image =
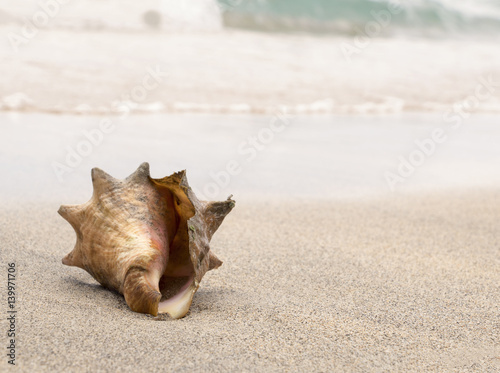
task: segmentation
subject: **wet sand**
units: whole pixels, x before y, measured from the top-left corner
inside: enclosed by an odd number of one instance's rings
[[[18,268],[18,371],[232,371],[301,372],[354,371],[444,371],[493,372],[500,369],[500,336],[498,307],[500,303],[499,238],[500,193],[486,190],[466,193],[428,194],[378,199],[363,202],[299,201],[268,203],[239,203],[214,237],[212,249],[225,262],[220,268],[207,274],[187,316],[179,321],[131,313],[122,296],[104,289],[82,270],[61,265],[61,258],[72,248],[75,238],[71,227],[55,213],[56,205],[36,203],[3,208],[1,223],[1,263],[15,262]],[[0,362],[2,369],[7,365],[5,355]],[[6,319],[2,317],[1,328],[7,329]]]
[[[390,198],[396,195],[426,191],[494,189],[500,187],[500,157],[498,117],[494,115],[475,115],[463,120],[462,125],[456,130],[439,115],[419,114],[376,116],[297,116],[279,112],[275,115],[263,116],[185,115],[130,115],[124,118],[113,116],[89,116],[0,113],[0,175],[9,175],[0,182],[0,203],[11,202],[42,201],[54,203],[55,209],[60,204],[76,204],[85,202],[90,198],[92,189],[90,171],[94,167],[99,167],[115,177],[122,179],[128,176],[143,162],[149,161],[152,176],[159,178],[186,168],[190,185],[207,199],[225,200],[232,193],[239,202],[245,200],[250,202],[274,199],[354,200],[383,196]],[[434,151],[424,156],[420,144],[427,143],[436,129],[443,130],[445,141],[434,144]],[[238,168],[227,178],[228,164],[237,162]],[[109,123],[111,130],[106,133],[100,131],[102,121]],[[385,176],[389,172],[394,177],[403,176],[390,184]],[[412,172],[407,171],[410,160],[415,166]]]

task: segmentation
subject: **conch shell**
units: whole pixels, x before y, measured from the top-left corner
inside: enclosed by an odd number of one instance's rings
[[[77,235],[76,247],[61,261],[66,265],[79,267],[85,270],[103,286],[123,294],[126,302],[133,311],[150,314],[167,313],[174,318],[180,318],[186,315],[202,278],[208,270],[218,268],[222,263],[210,250],[209,243],[214,233],[235,204],[231,197],[222,202],[199,201],[187,183],[185,170],[161,179],[150,178],[149,163],[143,163],[135,172],[123,181],[114,178],[97,168],[92,169],[93,197],[86,203],[81,205],[61,206],[58,213],[71,224]]]

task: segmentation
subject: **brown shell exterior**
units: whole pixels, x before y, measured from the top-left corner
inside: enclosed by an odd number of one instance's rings
[[[165,308],[174,318],[183,317],[188,310],[193,296],[206,272],[223,264],[210,250],[209,244],[213,235],[235,204],[231,199],[221,202],[207,202],[198,200],[188,183],[185,170],[161,179],[150,178],[148,163],[143,163],[133,174],[123,181],[115,179],[96,167],[91,171],[94,190],[92,198],[86,204],[71,206],[61,206],[58,212],[73,226],[77,236],[76,246],[63,260],[63,264],[80,267],[93,276],[100,284],[123,294],[128,305],[133,311],[158,315],[160,301],[186,293],[182,301],[174,301],[181,305],[175,311]],[[179,290],[184,283],[183,292]]]

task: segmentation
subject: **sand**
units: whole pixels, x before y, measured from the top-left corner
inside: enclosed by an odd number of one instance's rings
[[[130,312],[122,296],[104,289],[82,270],[61,265],[61,259],[73,246],[75,239],[71,226],[56,214],[57,205],[37,203],[3,207],[0,230],[1,263],[6,278],[6,262],[15,262],[18,268],[18,309],[17,372],[194,371],[327,372],[331,371],[374,372],[391,371],[414,372],[433,371],[500,372],[500,349],[499,308],[500,301],[499,240],[500,192],[485,191],[418,195],[358,201],[320,201],[294,200],[271,203],[239,203],[214,237],[212,249],[225,262],[220,268],[207,274],[187,316],[179,321]],[[6,356],[2,353],[0,369],[7,369]],[[6,331],[7,323],[2,315],[1,328]],[[7,342],[2,332],[2,348]]]

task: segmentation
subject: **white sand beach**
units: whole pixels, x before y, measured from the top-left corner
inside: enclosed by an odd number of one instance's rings
[[[361,202],[316,201],[309,203],[285,202],[272,204],[242,203],[230,214],[213,240],[213,251],[225,262],[220,268],[206,275],[187,316],[179,321],[164,317],[157,320],[150,316],[131,312],[122,296],[104,289],[82,270],[61,265],[61,259],[74,245],[73,229],[56,214],[53,206],[38,203],[3,209],[1,229],[2,263],[15,262],[19,272],[17,372],[87,371],[264,371],[268,372],[387,371],[429,372],[434,371],[494,372],[500,369],[498,314],[499,295],[498,222],[500,199],[498,192],[479,191],[475,193],[451,193]],[[2,318],[2,330],[7,328],[6,319]],[[8,372],[4,357],[0,364]]]

